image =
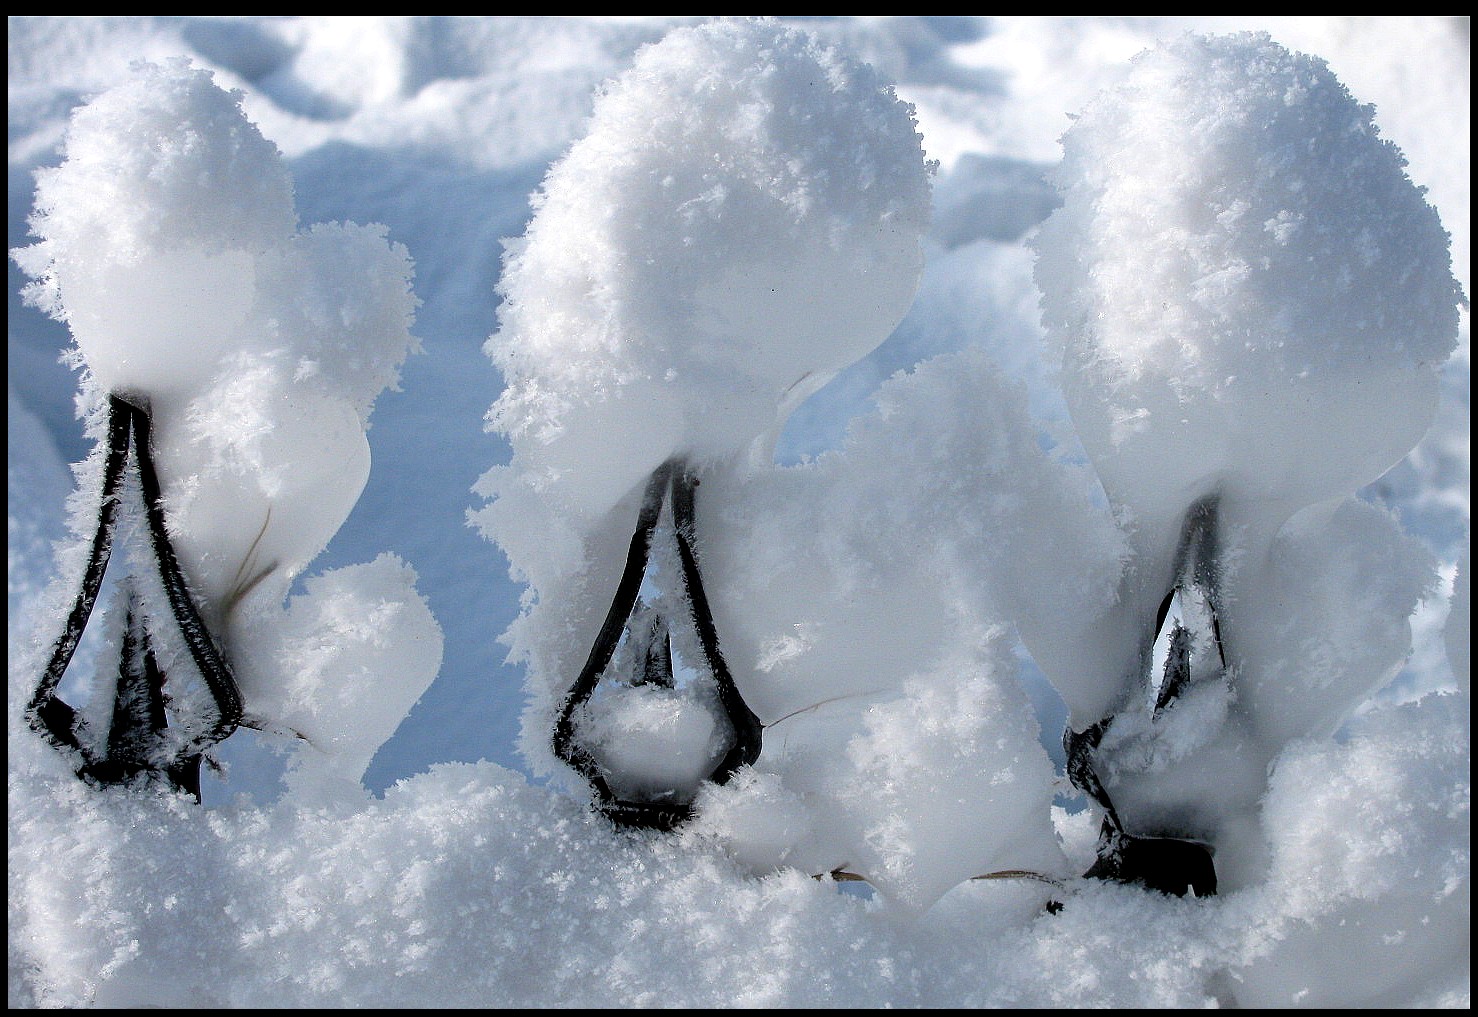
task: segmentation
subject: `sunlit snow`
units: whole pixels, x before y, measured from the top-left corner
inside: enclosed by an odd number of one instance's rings
[[[1465,1007],[1470,1004],[1469,31],[1466,18],[11,17],[9,24],[10,197],[8,995],[11,1007]],[[81,621],[69,615],[106,535],[113,553],[55,701],[43,673]],[[239,725],[209,663],[215,652],[241,695]],[[147,511],[153,464],[167,536]],[[192,607],[171,584],[171,548]]]

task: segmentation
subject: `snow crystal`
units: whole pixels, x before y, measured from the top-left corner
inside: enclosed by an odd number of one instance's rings
[[[291,597],[284,611],[270,611],[256,621],[240,648],[239,678],[255,712],[272,719],[272,725],[305,742],[293,763],[301,771],[326,771],[357,785],[376,750],[391,736],[439,668],[442,660],[442,632],[416,589],[416,571],[393,555],[385,554],[369,563],[337,569],[308,578],[304,593]]]
[[[193,389],[212,374],[217,357],[240,339],[251,304],[253,257],[288,240],[296,228],[291,181],[276,149],[240,113],[240,97],[217,88],[208,72],[179,63],[166,67],[144,66],[130,79],[77,110],[67,135],[65,164],[38,172],[36,207],[30,229],[42,241],[24,253],[23,266],[39,281],[28,290],[29,297],[66,321],[90,370],[105,390],[162,393]]]
[[[1245,1006],[1342,1006],[1361,1000],[1394,1001],[1448,976],[1454,963],[1465,964],[1470,949],[1471,895],[1467,829],[1470,822],[1469,721],[1466,697],[1432,696],[1419,703],[1376,713],[1347,746],[1303,743],[1278,762],[1262,821],[1272,847],[1273,877],[1267,889],[1282,888],[1278,909],[1251,930],[1255,959],[1236,973],[1238,1000]],[[1351,831],[1350,835],[1330,836],[1335,828]]]
[[[704,690],[670,689],[648,684],[624,689],[587,704],[576,718],[577,737],[612,776],[612,788],[620,798],[651,798],[675,790],[690,799],[702,780],[709,776],[727,749],[726,732],[720,730],[715,716],[720,706],[711,697],[699,694]]]

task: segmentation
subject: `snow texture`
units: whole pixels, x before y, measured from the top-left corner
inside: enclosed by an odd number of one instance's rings
[[[408,254],[379,228],[330,223],[298,231],[290,178],[278,151],[242,113],[239,95],[218,88],[208,72],[181,62],[139,66],[131,79],[79,108],[68,127],[62,164],[39,173],[31,231],[40,240],[15,256],[35,279],[27,298],[67,324],[75,340],[83,402],[97,449],[82,470],[71,525],[82,540],[91,540],[106,442],[105,398],[117,395],[147,409],[169,532],[208,630],[227,650],[252,726],[292,734],[355,782],[439,668],[441,632],[393,558],[319,577],[284,610],[291,583],[322,550],[353,508],[369,472],[368,420],[375,397],[396,380],[402,360],[419,345],[409,332],[414,308]],[[146,578],[135,583],[153,618],[172,613]],[[153,563],[124,538],[126,569],[151,574]],[[177,711],[191,714],[181,676],[170,693]],[[183,651],[156,630],[160,653],[182,662]],[[108,727],[107,702],[92,696],[102,730]],[[122,597],[113,604],[111,625],[121,634]],[[64,582],[75,584],[78,569],[67,568]]]
[[[8,997],[11,1007],[1468,1007],[1470,998],[1467,19],[808,17],[804,19],[174,16],[10,19],[11,288],[9,437]],[[242,686],[247,725],[211,751],[200,803],[159,775],[103,787],[29,727],[24,711],[79,585],[100,507],[110,395],[148,408],[171,540],[206,626]],[[130,471],[103,596],[61,689],[97,747],[109,731],[130,604],[153,636],[177,742],[212,714],[177,632]],[[1083,873],[1106,862],[1100,829],[1108,802],[1130,835],[1197,839],[1214,852],[1218,894],[1178,897]],[[624,800],[682,802],[691,816],[667,832],[612,825],[551,734],[605,623],[623,632],[570,730]],[[759,758],[716,777],[733,744],[721,669],[762,728]],[[630,617],[606,618],[645,509],[652,547]],[[653,471],[673,462],[693,513],[645,498]],[[1063,728],[1092,744],[1066,761]]]

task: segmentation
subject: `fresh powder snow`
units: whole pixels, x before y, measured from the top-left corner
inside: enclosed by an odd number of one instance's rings
[[[1467,1007],[1470,998],[1467,24],[1448,18],[268,18],[224,17],[11,18],[9,993],[12,1007]],[[103,534],[112,540],[99,598],[41,725],[34,699]],[[240,692],[240,728],[216,745],[205,731],[232,715],[212,653]]]

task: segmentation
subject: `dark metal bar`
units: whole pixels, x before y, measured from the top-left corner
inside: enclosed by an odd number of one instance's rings
[[[56,690],[70,663],[92,613],[111,554],[120,501],[120,493],[128,460],[131,408],[117,397],[110,397],[107,442],[97,524],[80,589],[65,624],[64,630],[55,643],[47,666],[27,707],[26,714],[30,726],[59,745],[82,750],[76,729],[78,720],[74,709],[56,696]]]
[[[552,746],[556,756],[576,769],[592,785],[601,801],[612,808],[617,800],[595,759],[574,738],[573,714],[591,695],[611,660],[627,621],[636,604],[650,557],[652,536],[658,522],[671,480],[672,466],[670,462],[661,465],[651,474],[644,493],[636,528],[629,545],[627,561],[612,602],[585,664],[565,700],[553,732]]]
[[[1105,811],[1096,849],[1097,860],[1084,876],[1138,884],[1167,893],[1182,895],[1189,891],[1201,896],[1216,894],[1216,877],[1210,845],[1182,838],[1138,836],[1128,833],[1107,791],[1096,773],[1094,755],[1114,717],[1113,713],[1083,731],[1064,731],[1068,780]],[[1146,646],[1152,647],[1164,630],[1175,598],[1191,587],[1204,598],[1211,616],[1212,635],[1223,670],[1227,663],[1219,625],[1219,496],[1213,493],[1191,505],[1184,516],[1173,568],[1173,584],[1158,606],[1154,628]],[[1191,680],[1191,631],[1177,620],[1172,630],[1163,675],[1152,711],[1155,718],[1185,691]],[[1150,684],[1150,653],[1145,650],[1142,684]]]
[[[206,683],[217,705],[218,717],[209,732],[195,738],[193,748],[202,750],[229,737],[239,726],[244,710],[238,686],[229,663],[217,647],[202,619],[189,590],[167,532],[160,484],[152,458],[149,410],[133,405],[133,423],[141,486],[154,551],[165,593],[181,635],[202,678]]]
[[[624,631],[634,622],[643,626],[630,637],[637,641],[634,682],[654,682],[672,688],[673,668],[667,622],[659,616],[649,620],[639,617],[639,592],[650,560],[652,539],[666,500],[671,496],[673,527],[681,564],[681,580],[706,664],[714,679],[720,701],[732,729],[734,743],[707,779],[724,784],[740,766],[753,763],[761,752],[763,726],[741,697],[722,653],[694,547],[696,476],[681,459],[673,458],[655,470],[648,481],[626,562],[615,596],[585,664],[564,703],[551,740],[556,755],[583,775],[594,789],[599,810],[617,825],[669,830],[692,817],[692,804],[674,799],[635,801],[621,799],[613,792],[605,773],[590,752],[575,741],[573,712],[590,697],[611,660]]]
[[[703,584],[694,546],[696,529],[695,507],[698,478],[683,464],[676,470],[673,480],[673,510],[674,526],[682,567],[683,579],[694,622],[707,664],[716,682],[719,697],[731,725],[735,741],[709,779],[718,784],[724,784],[740,766],[753,764],[762,752],[763,724],[747,705],[739,692],[719,646],[717,631]]]
[[[230,665],[214,643],[191,596],[166,530],[161,489],[152,457],[149,410],[115,394],[109,397],[108,435],[97,527],[78,596],[27,709],[28,722],[58,745],[78,750],[85,759],[78,775],[105,784],[128,783],[142,773],[162,772],[172,784],[200,798],[199,771],[204,750],[229,736],[239,725],[244,707]],[[76,710],[55,695],[91,616],[112,551],[131,445],[139,473],[140,486],[158,572],[179,631],[218,708],[212,729],[173,751],[166,751],[168,720],[164,690],[165,676],[157,660],[144,617],[138,612],[133,584],[125,579],[126,616],[107,742],[99,751],[84,744],[78,730],[82,722]]]

